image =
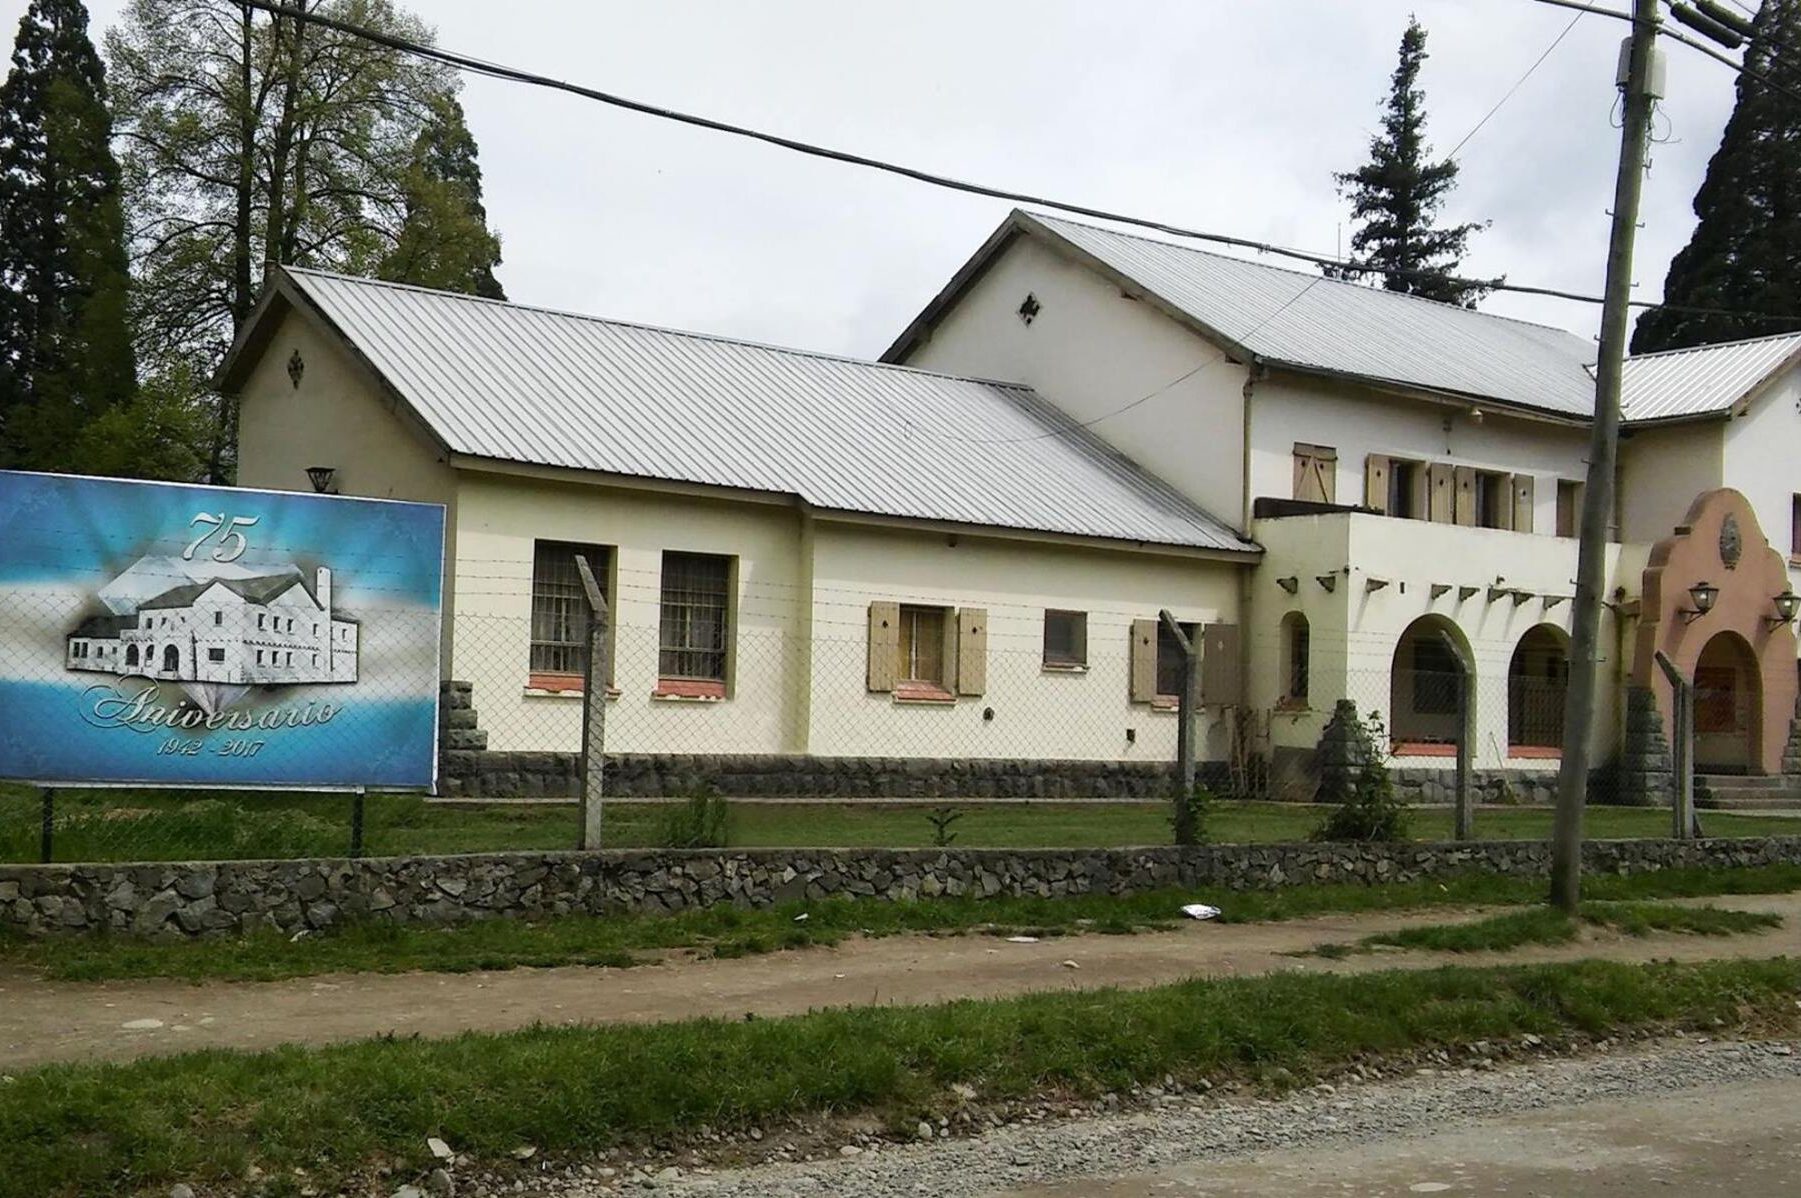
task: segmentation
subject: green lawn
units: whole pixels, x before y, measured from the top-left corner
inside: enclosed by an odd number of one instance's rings
[[[1801,961],[1781,959],[1682,965],[1587,962],[1570,965],[1193,981],[1146,990],[1048,994],[912,1008],[860,1008],[775,1019],[549,1029],[428,1040],[387,1038],[319,1048],[291,1047],[253,1054],[213,1051],[120,1064],[57,1065],[20,1073],[0,1087],[0,1198],[148,1192],[178,1179],[236,1190],[252,1164],[266,1173],[272,1194],[337,1190],[380,1160],[404,1177],[430,1165],[426,1136],[501,1168],[521,1144],[564,1159],[710,1128],[734,1131],[804,1114],[870,1115],[898,1129],[957,1105],[951,1086],[972,1086],[984,1100],[1008,1100],[1048,1092],[1093,1095],[1162,1080],[1239,1079],[1277,1089],[1382,1054],[1542,1037],[1675,1027],[1794,1026]]]
[[[56,794],[56,861],[212,859],[343,855],[349,851],[351,800],[348,796],[267,793],[68,790]],[[573,848],[579,818],[573,805],[442,805],[413,796],[370,795],[366,802],[365,852],[370,856]],[[967,803],[950,804],[965,813],[952,827],[959,847],[1099,847],[1168,844],[1171,839],[1167,805],[1160,803]],[[731,845],[739,847],[920,847],[932,844],[931,803],[860,802],[815,804],[737,803],[732,810]],[[1218,843],[1304,840],[1321,818],[1322,809],[1290,804],[1218,803],[1208,818],[1208,839]],[[39,801],[22,787],[0,785],[0,861],[36,861],[39,853]],[[658,844],[658,821],[667,805],[622,800],[605,807],[605,843],[610,847],[650,847]],[[1670,814],[1658,809],[1591,807],[1585,829],[1592,839],[1668,835]],[[1551,813],[1544,809],[1492,808],[1478,812],[1477,833],[1487,839],[1543,839],[1549,834]],[[1710,836],[1801,834],[1801,819],[1709,812],[1702,817]],[[1449,839],[1452,814],[1434,807],[1410,813],[1410,834],[1417,839]]]
[[[1584,925],[1614,930],[1631,936],[1644,936],[1659,932],[1711,936],[1730,936],[1769,930],[1782,924],[1780,915],[1662,902],[1585,902],[1577,918],[1543,905],[1470,922],[1415,926],[1369,936],[1353,945],[1329,944],[1314,950],[1316,955],[1338,957],[1382,947],[1458,953],[1504,951],[1528,945],[1550,945],[1574,942]]]

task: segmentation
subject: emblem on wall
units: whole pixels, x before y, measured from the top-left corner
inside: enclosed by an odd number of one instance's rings
[[[1721,560],[1726,569],[1735,570],[1742,553],[1742,536],[1735,515],[1728,512],[1722,523],[1719,541],[1719,549]]]

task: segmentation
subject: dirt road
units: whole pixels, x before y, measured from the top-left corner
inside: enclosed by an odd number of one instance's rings
[[[1713,904],[1781,914],[1786,924],[1766,934],[1726,938],[1662,936],[1633,939],[1608,936],[1566,946],[1533,948],[1501,956],[1380,953],[1336,961],[1283,955],[1412,924],[1476,917],[1440,911],[1328,917],[1267,924],[1188,923],[1173,931],[1127,936],[1086,935],[1019,944],[987,936],[853,940],[840,946],[729,960],[678,959],[631,969],[564,968],[454,974],[332,975],[270,983],[191,983],[157,980],[94,984],[52,983],[18,973],[0,974],[0,1072],[56,1061],[120,1059],[205,1048],[255,1049],[293,1042],[318,1044],[391,1034],[442,1037],[470,1030],[501,1031],[542,1024],[660,1021],[701,1016],[785,1015],[831,1006],[927,1003],[965,997],[997,997],[1044,990],[1150,986],[1196,976],[1251,975],[1285,970],[1357,972],[1401,967],[1567,960],[1596,956],[1632,961],[1801,954],[1801,895],[1722,897]]]

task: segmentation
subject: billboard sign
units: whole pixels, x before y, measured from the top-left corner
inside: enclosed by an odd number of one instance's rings
[[[445,509],[432,504],[0,471],[0,777],[55,785],[112,784],[182,787],[327,789],[433,789],[435,779]]]

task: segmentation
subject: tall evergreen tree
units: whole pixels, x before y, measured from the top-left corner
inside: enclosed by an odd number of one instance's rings
[[[0,465],[78,471],[81,434],[101,415],[130,400],[135,386],[135,363],[127,326],[128,271],[119,169],[111,150],[112,121],[107,107],[104,68],[87,33],[88,15],[80,0],[33,0],[20,23],[9,74],[0,88]]]
[[[384,257],[377,274],[384,279],[503,300],[506,296],[494,273],[502,258],[499,238],[489,229],[482,199],[482,174],[477,158],[477,145],[467,126],[462,107],[454,96],[446,94],[433,101],[433,113],[415,142],[406,180],[405,218],[392,250]]]
[[[1636,326],[1631,347],[1634,353],[1722,342],[1801,329],[1801,102],[1774,90],[1747,71],[1738,78],[1736,105],[1692,205],[1699,221],[1687,246],[1673,258],[1662,293],[1666,303],[1788,318],[1775,321],[1744,315],[1705,314],[1656,308],[1644,312]],[[1746,67],[1792,90],[1801,89],[1801,0],[1762,0],[1744,57]]]
[[[1352,216],[1361,225],[1352,236],[1352,269],[1342,272],[1345,277],[1380,276],[1384,288],[1472,307],[1488,288],[1456,281],[1455,277],[1470,234],[1485,226],[1473,223],[1435,229],[1433,222],[1459,172],[1454,160],[1430,161],[1425,135],[1424,95],[1418,84],[1419,69],[1426,58],[1426,32],[1412,17],[1402,39],[1380,132],[1370,139],[1370,161],[1355,171],[1334,175],[1341,193],[1352,199]]]

